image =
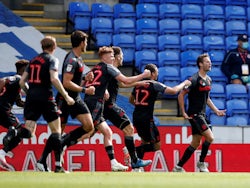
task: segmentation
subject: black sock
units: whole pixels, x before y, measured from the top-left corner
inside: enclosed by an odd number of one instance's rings
[[[133,136],[125,136],[125,145],[127,148],[129,152],[130,157],[131,157],[132,162],[136,163],[137,161],[137,156],[135,148]]]
[[[51,134],[47,141],[44,148],[41,158],[40,157],[39,162],[43,163],[44,165],[46,162],[46,160],[50,152],[51,154],[52,150],[52,146],[51,142],[53,142],[52,137],[51,139]]]
[[[54,152],[55,157],[55,161],[56,161],[58,167],[61,163],[60,161],[61,159],[61,153],[62,149],[61,144],[61,135],[58,133],[52,133],[49,138],[50,139],[50,143],[47,143],[52,145],[52,149]]]
[[[177,165],[181,167],[185,164],[192,155],[196,149],[191,146],[190,144],[187,149],[185,151],[181,159]]]
[[[211,143],[207,142],[209,141],[204,141],[204,143],[202,145],[202,149],[200,157],[200,161],[199,159],[200,162],[204,162],[205,158],[207,155],[209,147]]]
[[[21,127],[17,129],[17,136],[21,138],[31,138],[32,135],[31,134],[30,130],[27,129],[23,127]]]
[[[110,146],[106,146],[105,149],[107,153],[110,160],[114,159],[114,150],[112,145]]]
[[[67,134],[62,137],[62,146],[63,148],[66,144],[67,147],[74,145],[78,142],[77,140],[83,135],[87,133],[82,127],[79,127],[75,129],[74,130]]]
[[[152,144],[143,144],[141,145],[137,147],[136,146],[137,156],[141,159],[143,159],[145,153],[148,152],[154,151],[154,145]]]
[[[19,145],[19,143],[23,140],[21,138],[16,136],[17,137],[15,137],[10,141],[8,145],[3,147],[3,150],[7,153],[9,151],[10,151]]]

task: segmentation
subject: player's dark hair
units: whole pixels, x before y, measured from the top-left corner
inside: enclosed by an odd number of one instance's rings
[[[83,41],[87,40],[88,36],[87,34],[81,31],[78,30],[74,31],[71,35],[71,43],[73,48],[76,47],[78,47],[82,41]]]
[[[110,53],[114,53],[114,51],[112,47],[102,46],[104,47],[100,47],[98,53],[99,57],[101,58],[103,54]]]
[[[26,67],[29,63],[29,61],[24,59],[22,59],[20,60],[15,63],[17,73],[21,68]]]
[[[209,54],[205,53],[200,55],[199,55],[197,59],[196,63],[199,69],[200,67],[199,63],[201,62],[202,63],[204,58],[209,57]]]
[[[119,55],[120,55],[122,50],[121,49],[120,47],[116,46],[112,46],[112,48],[114,52],[114,56]]]
[[[51,51],[55,49],[56,47],[56,39],[54,37],[50,36],[48,36],[44,37],[41,41],[41,44],[42,50],[47,50]]]
[[[144,67],[144,71],[146,69],[150,70],[151,74],[152,73],[156,72],[157,66],[154,64],[148,64]]]

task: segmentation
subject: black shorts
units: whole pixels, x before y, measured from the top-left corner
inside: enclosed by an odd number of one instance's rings
[[[11,111],[7,111],[1,108],[0,109],[0,125],[1,125],[6,128],[8,129],[11,126],[16,126],[20,124],[19,120],[18,119]]]
[[[105,119],[108,119],[113,125],[122,130],[128,125],[132,123],[130,121],[124,110],[115,104],[105,104],[104,107],[104,112],[103,114]]]
[[[85,102],[87,105],[92,116],[94,126],[98,126],[101,123],[105,121],[104,117],[103,116],[104,104],[103,100],[99,99],[101,100],[86,100]]]
[[[160,136],[159,131],[155,124],[153,119],[151,120],[147,120],[139,121],[135,119],[134,119],[133,123],[135,128],[136,128],[138,134],[145,142],[156,143],[160,142]]]
[[[50,101],[50,100],[46,102],[42,101],[36,101],[26,100],[24,108],[24,116],[26,120],[38,121],[37,120],[41,117],[39,116],[43,115],[43,117],[48,123],[53,121],[57,119],[59,116],[59,112],[56,104],[54,100]]]
[[[201,133],[203,132],[210,128],[211,128],[210,122],[206,117],[204,114],[195,114],[193,115],[188,115],[193,118],[191,119],[189,119],[189,121],[191,125],[192,131],[192,135],[198,134],[199,135],[203,134]]]
[[[66,101],[62,98],[58,98],[56,99],[57,101],[58,107],[60,111],[60,115],[61,121],[62,124],[66,124],[68,120],[69,115],[71,115],[72,119],[76,118],[77,115],[82,114],[86,114],[90,113],[90,112],[87,106],[82,99],[76,99],[74,105],[71,106],[67,105]]]

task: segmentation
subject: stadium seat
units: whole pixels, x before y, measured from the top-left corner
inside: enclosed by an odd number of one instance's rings
[[[226,17],[225,17],[227,21],[234,20],[241,20],[246,21],[247,17],[245,8],[240,6],[236,6],[230,5],[228,6],[226,6],[225,9]]]
[[[158,47],[159,51],[162,51],[168,49],[179,51],[180,51],[180,39],[179,35],[172,35],[166,34],[168,35],[162,35],[158,36]]]
[[[135,10],[132,4],[124,3],[116,3],[118,4],[114,4],[113,9],[114,15],[114,19],[119,18],[125,18],[132,19],[134,22],[136,19],[136,15]]]
[[[183,35],[185,36],[181,36],[181,49],[182,51],[191,50],[203,50],[202,39],[202,37],[195,35]]]
[[[231,117],[227,117],[226,120],[226,125],[233,126],[247,126],[248,124],[248,119],[246,117],[242,116],[235,115]]]
[[[224,0],[205,0],[205,5],[226,5],[226,1]]]
[[[88,32],[90,28],[91,14],[91,10],[90,12],[88,4],[82,2],[70,2],[69,5],[67,13],[66,26],[66,34],[69,33],[69,24],[71,24],[74,28],[75,30],[79,30],[83,31]]]
[[[158,66],[157,54],[156,53],[154,50],[144,50],[140,51],[136,51],[135,54],[135,66],[139,71],[143,71],[146,64],[152,63]]]
[[[211,122],[211,124],[216,125],[225,125],[226,121],[226,117],[224,116],[217,116],[214,111],[212,111],[208,106],[208,111],[207,109],[206,114]],[[224,107],[226,106],[225,101],[226,100],[218,99],[220,98],[216,99],[212,98],[212,101],[217,108],[221,110],[227,109]]]
[[[226,50],[229,50],[237,48],[237,44],[238,46],[237,41],[237,36],[229,36],[227,37],[226,38]]]
[[[160,0],[138,0],[138,3],[146,3],[159,4],[160,2]]]
[[[136,7],[136,15],[137,19],[146,18],[156,19],[158,20],[159,15],[158,6],[159,5],[147,3],[143,3],[141,4],[137,4]]]
[[[182,35],[194,34],[199,35],[203,35],[203,21],[194,19],[185,19],[181,21],[181,31]]]
[[[226,102],[227,116],[231,116],[238,115],[243,116],[248,118],[249,114],[248,107],[248,103],[246,101],[238,99],[233,99],[231,100],[227,100]]]
[[[198,19],[202,20],[203,19],[203,15],[201,6],[197,4],[183,4],[181,7],[181,15],[182,19]]]
[[[180,4],[182,4],[182,0],[160,0],[160,2],[161,4],[166,3]]]
[[[239,21],[233,20],[231,21],[227,21],[226,24],[226,35],[229,36],[243,34],[245,34],[247,30],[246,23],[243,21]]]
[[[250,21],[250,6],[248,7],[247,7],[246,11],[247,9],[247,20]],[[250,1],[249,0],[249,2],[250,2]]]
[[[226,4],[229,5],[236,5],[243,6],[247,6],[248,2],[248,0],[226,0]]]
[[[209,120],[210,120],[212,125],[217,125],[224,126],[226,123],[226,117],[224,116],[217,116],[216,114],[212,113],[209,115]]]
[[[221,70],[220,67],[213,67],[211,71],[208,72],[208,74],[212,79],[213,83],[220,83],[224,85],[224,86],[226,85],[228,80],[227,79],[227,78]]]
[[[108,19],[113,19],[113,9],[109,4],[103,3],[93,3],[91,6],[92,18],[101,17],[110,18]]]
[[[116,18],[118,19],[114,19],[114,34],[125,33],[130,34],[134,36],[135,36],[136,30],[135,26],[135,22],[131,19],[125,18]]]
[[[243,100],[248,101],[248,93],[246,88],[247,87],[241,84],[227,84],[226,87],[226,99],[228,100],[235,99],[239,99]]]
[[[174,84],[179,83],[180,81],[180,74],[179,69],[175,67],[171,67],[167,66],[168,67],[159,67],[158,70],[158,81],[164,84],[169,85],[165,83],[174,82]],[[172,85],[171,83],[170,85]]]
[[[179,70],[180,66],[180,60],[179,53],[178,51],[170,50],[166,50],[158,52],[158,63],[159,67],[170,66],[177,67]]]
[[[225,103],[226,99],[225,88],[223,84],[217,83],[212,83],[210,94],[210,96],[213,101],[216,100],[220,100],[220,101]],[[224,106],[223,108],[225,108]]]
[[[208,53],[210,57],[212,64],[213,67],[220,67],[223,61],[225,54],[225,50],[210,50]]]
[[[225,18],[224,12],[224,8],[222,6],[218,5],[205,5],[204,7],[203,5],[204,20],[224,20]]]
[[[168,18],[180,20],[181,16],[180,7],[179,5],[170,3],[165,3],[167,4],[160,4],[159,7],[159,19],[164,19]]]
[[[180,34],[181,30],[180,27],[180,22],[178,20],[174,19],[163,19],[159,21],[159,35],[170,34]]]
[[[115,34],[117,35],[113,35],[113,44],[114,46],[118,46],[122,48],[123,54],[123,59],[124,65],[132,65],[134,61],[135,45],[135,41],[134,36],[133,36],[126,34]]]
[[[136,46],[136,50],[140,51],[143,50],[149,49],[153,50],[158,51],[158,38],[156,36],[147,34],[143,34],[141,35],[136,35],[135,38]]]
[[[225,48],[225,46],[224,37],[217,35],[219,36],[215,35],[211,35],[203,37],[203,41],[204,49],[205,51],[216,50],[224,50]]]
[[[138,19],[136,22],[136,33],[139,34],[149,34],[158,35],[158,22],[154,19],[144,18],[142,19]]]
[[[204,21],[204,35],[223,35],[224,37],[225,33],[224,21],[220,20],[206,20],[208,21]]]
[[[96,45],[97,47],[104,46],[110,46],[112,43],[112,38],[113,32],[112,21],[110,19],[106,18],[99,17],[101,18],[92,18],[91,23],[91,32],[97,41],[96,40]]]
[[[204,0],[182,0],[182,4],[195,4],[204,5]]]
[[[198,72],[198,68],[196,67],[183,67],[180,69],[180,73],[181,81],[183,81],[191,77],[194,73]]]
[[[201,53],[201,51],[187,50],[189,51],[185,51],[181,52],[181,67],[192,66],[197,66],[196,63],[197,58]]]

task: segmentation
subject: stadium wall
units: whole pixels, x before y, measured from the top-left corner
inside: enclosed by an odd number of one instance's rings
[[[250,127],[220,127],[214,126],[213,131],[215,136],[215,140],[210,149],[207,156],[206,161],[211,172],[250,172],[250,162],[249,158],[250,154],[250,140],[249,135],[250,131]],[[161,151],[147,153],[144,158],[153,160],[153,164],[145,168],[145,171],[156,172],[170,172],[191,141],[191,130],[189,126],[160,126],[159,128],[162,142]],[[110,164],[103,145],[103,134],[96,133],[91,139],[87,139],[67,149],[64,156],[64,167],[70,171],[110,171]],[[36,135],[30,140],[25,139],[19,146],[13,150],[13,156],[7,157],[5,158],[12,166],[13,170],[18,171],[35,171],[35,164],[42,152],[45,143],[50,133],[49,128],[45,125],[39,125],[37,128]],[[123,163],[123,154],[122,149],[124,146],[124,140],[123,133],[112,125],[111,127],[114,133],[113,136],[113,141],[117,160]],[[197,172],[196,165],[201,151],[200,147],[194,154],[184,167],[189,172]],[[2,147],[2,139],[6,133],[4,128],[0,127],[0,147]],[[48,165],[52,170],[54,165],[53,156],[48,158]],[[74,128],[78,125],[74,125],[66,127],[66,133]],[[136,145],[139,145],[140,138],[135,134]]]

